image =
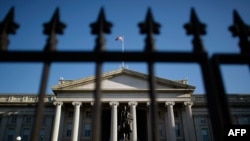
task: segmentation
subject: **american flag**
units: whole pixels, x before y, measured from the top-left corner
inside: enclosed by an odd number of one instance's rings
[[[124,41],[124,37],[123,36],[119,36],[114,40],[119,41]]]

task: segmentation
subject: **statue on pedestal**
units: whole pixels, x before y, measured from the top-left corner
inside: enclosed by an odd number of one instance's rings
[[[132,114],[131,116],[130,112],[127,111],[127,107],[125,106],[124,106],[121,112],[121,118],[120,123],[118,127],[118,132],[123,135],[124,141],[126,141],[130,139],[130,136],[129,136],[132,131]]]

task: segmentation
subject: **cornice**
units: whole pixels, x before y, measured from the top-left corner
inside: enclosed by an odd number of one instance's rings
[[[8,105],[12,106],[25,105],[34,105],[36,104],[38,100],[38,96],[36,95],[19,95],[15,94],[17,95],[0,95],[0,105],[4,105],[8,106]],[[250,95],[227,95],[229,105],[232,106],[242,106],[246,105],[250,106]],[[206,105],[206,95],[192,95],[191,97],[191,101],[195,104],[192,106],[205,105]],[[44,99],[45,104],[49,104],[53,105],[53,102],[56,101],[56,96],[52,95],[46,95],[46,96]],[[82,100],[84,101],[84,97]],[[172,98],[174,97],[169,97]],[[142,90],[141,92],[143,92]]]
[[[134,92],[141,93],[139,92],[145,93],[149,93],[149,89],[101,89],[102,93],[107,93],[105,92],[112,93],[123,93],[132,92],[130,93]],[[182,93],[191,94],[192,96],[194,89],[156,89],[155,91],[158,93],[175,93],[179,94],[177,93],[184,94]],[[81,94],[88,93],[94,93],[94,89],[83,89],[85,90],[81,89],[65,89],[61,90],[57,90],[57,94],[64,93],[80,93],[78,94],[83,93]]]
[[[16,104],[14,103],[23,104],[33,104],[38,102],[38,96],[36,95],[0,95],[0,104],[7,103],[11,103]],[[46,103],[50,103],[55,100],[55,96],[51,96],[53,95],[49,96],[48,95],[44,98],[44,102]]]
[[[227,98],[229,105],[235,106],[233,105],[250,105],[250,95],[243,95],[234,94],[230,95],[227,95]],[[198,105],[196,104],[200,105],[198,104],[206,105],[206,95],[193,95],[192,98],[193,103],[194,101],[194,105]]]

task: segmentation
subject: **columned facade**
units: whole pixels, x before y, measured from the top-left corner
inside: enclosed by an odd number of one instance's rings
[[[173,101],[164,102],[164,107],[163,114],[158,118],[163,118],[164,122],[159,122],[158,127],[159,132],[163,132],[161,140],[176,141],[178,136],[177,134],[175,116],[177,116],[174,111],[179,109],[180,105],[186,106],[182,109],[186,112],[185,113],[181,120],[185,120],[186,124],[185,127],[188,130],[180,129],[187,134],[185,141],[196,141],[196,138],[192,112],[192,108],[193,102],[187,102],[181,101],[178,102]],[[105,126],[105,129],[110,130],[110,141],[119,141],[118,131],[119,121],[118,114],[122,107],[119,108],[120,103],[122,106],[128,105],[130,109],[129,111],[131,115],[132,119],[132,131],[130,135],[130,141],[138,141],[138,133],[137,112],[137,108],[138,104],[145,105],[138,108],[144,109],[146,117],[144,117],[146,120],[146,132],[143,133],[143,136],[147,136],[147,141],[150,141],[151,133],[152,133],[150,115],[151,114],[150,107],[150,102],[145,102],[131,101],[127,102],[121,101],[111,101],[107,103],[102,103],[105,105],[109,104],[110,110],[110,128]],[[85,108],[81,109],[82,102],[70,102],[73,104],[66,104],[72,106],[74,110],[73,111],[74,114],[72,120],[72,132],[71,141],[78,141],[85,140],[87,132],[92,129],[88,127],[90,124],[86,126],[85,119],[92,110],[93,102],[85,103],[85,107],[89,105],[89,110],[86,112],[82,112]],[[58,102],[56,101],[52,103],[55,105],[55,112],[53,130],[52,137],[52,141],[57,141],[59,137],[58,138],[59,133],[60,123],[61,112],[62,106],[65,102]],[[178,108],[174,108],[177,103],[179,106]],[[184,137],[184,133],[179,135]],[[85,123],[82,126],[81,123]],[[141,136],[142,136],[141,130],[140,132]],[[78,119],[81,117],[83,119]],[[91,136],[88,138],[91,139]]]
[[[101,130],[102,132],[101,141],[119,141],[124,140],[123,136],[118,130],[124,115],[123,109],[127,109],[126,115],[129,115],[129,119],[132,131],[128,137],[130,141],[152,141],[152,131],[158,131],[159,141],[213,141],[213,133],[207,108],[205,95],[193,95],[195,87],[187,83],[187,80],[179,80],[175,81],[156,77],[156,87],[158,112],[157,110],[158,118],[156,130],[151,128],[151,114],[156,112],[151,111],[150,106],[151,100],[149,96],[148,81],[148,75],[123,68],[102,75],[102,80],[101,101],[102,109]],[[61,82],[52,88],[54,95],[46,95],[44,99],[45,105],[45,110],[42,116],[41,130],[38,136],[40,141],[50,140],[55,141],[93,141],[92,134],[96,131],[92,131],[93,119],[94,112],[93,107],[95,100],[93,96],[95,88],[95,77],[89,77],[77,80],[60,80]],[[29,140],[32,133],[32,126],[35,116],[34,108],[37,103],[38,99],[37,95],[23,95],[19,94],[11,95],[2,94],[0,100],[0,140],[7,141],[13,141],[17,136],[21,136],[23,140]],[[250,95],[228,95],[228,98],[233,124],[239,125],[250,124]],[[124,108],[129,106],[129,109]]]

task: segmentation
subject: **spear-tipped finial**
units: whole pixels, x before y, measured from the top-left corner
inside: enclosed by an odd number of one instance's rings
[[[155,22],[153,17],[152,14],[150,7],[147,12],[146,18],[144,22],[139,23],[138,25],[140,29],[140,33],[143,34],[147,34],[146,41],[145,39],[146,44],[145,51],[154,51],[155,49],[154,41],[153,36],[153,34],[158,34],[160,33],[159,29],[161,25],[159,23]]]
[[[8,34],[15,34],[17,29],[19,28],[19,26],[14,20],[14,7],[12,7],[9,11],[6,16],[2,22],[0,22],[0,50],[5,51],[6,51],[9,43]]]
[[[105,50],[105,44],[104,33],[108,33],[107,34],[111,33],[111,31],[112,23],[107,21],[106,20],[104,10],[104,8],[102,7],[99,14],[97,21],[91,24],[90,25],[91,29],[92,28],[91,32],[92,34],[96,34],[97,35],[95,51],[101,51]]]
[[[233,21],[234,21],[233,25],[229,27],[229,29],[232,33],[233,37],[234,37],[238,36],[240,40],[239,43],[239,45],[241,49],[241,53],[250,53],[250,43],[248,39],[248,37],[250,34],[250,26],[246,25],[239,15],[235,9],[233,12]]]
[[[197,52],[205,52],[205,49],[203,45],[202,41],[200,37],[200,35],[205,35],[206,33],[206,25],[200,22],[196,13],[193,7],[191,10],[191,13],[190,22],[184,25],[184,27],[186,31],[187,35],[193,35],[194,37],[193,41],[194,51]]]
[[[91,24],[92,32],[92,34],[99,34],[101,32],[110,34],[108,33],[111,33],[111,30],[110,30],[112,26],[112,23],[111,23],[107,21],[106,20],[104,10],[104,8],[102,7],[99,14],[98,18],[96,22]]]
[[[159,33],[160,24],[159,24],[155,22],[153,17],[152,14],[150,7],[147,12],[146,18],[144,22],[139,23],[140,32],[141,34],[150,33],[159,34],[160,32]]]
[[[56,38],[56,34],[63,34],[63,30],[65,29],[66,25],[62,22],[60,20],[59,12],[59,8],[56,8],[56,9],[50,21],[46,23],[43,24],[44,28],[43,32],[44,34],[49,36],[45,48],[46,51],[50,50],[51,52],[51,50],[55,51],[56,49],[57,40]]]
[[[63,30],[65,29],[66,25],[62,22],[60,20],[59,8],[56,8],[56,9],[50,21],[46,23],[44,23],[44,29],[43,33],[47,35],[50,35],[54,33],[61,34],[63,34]]]

